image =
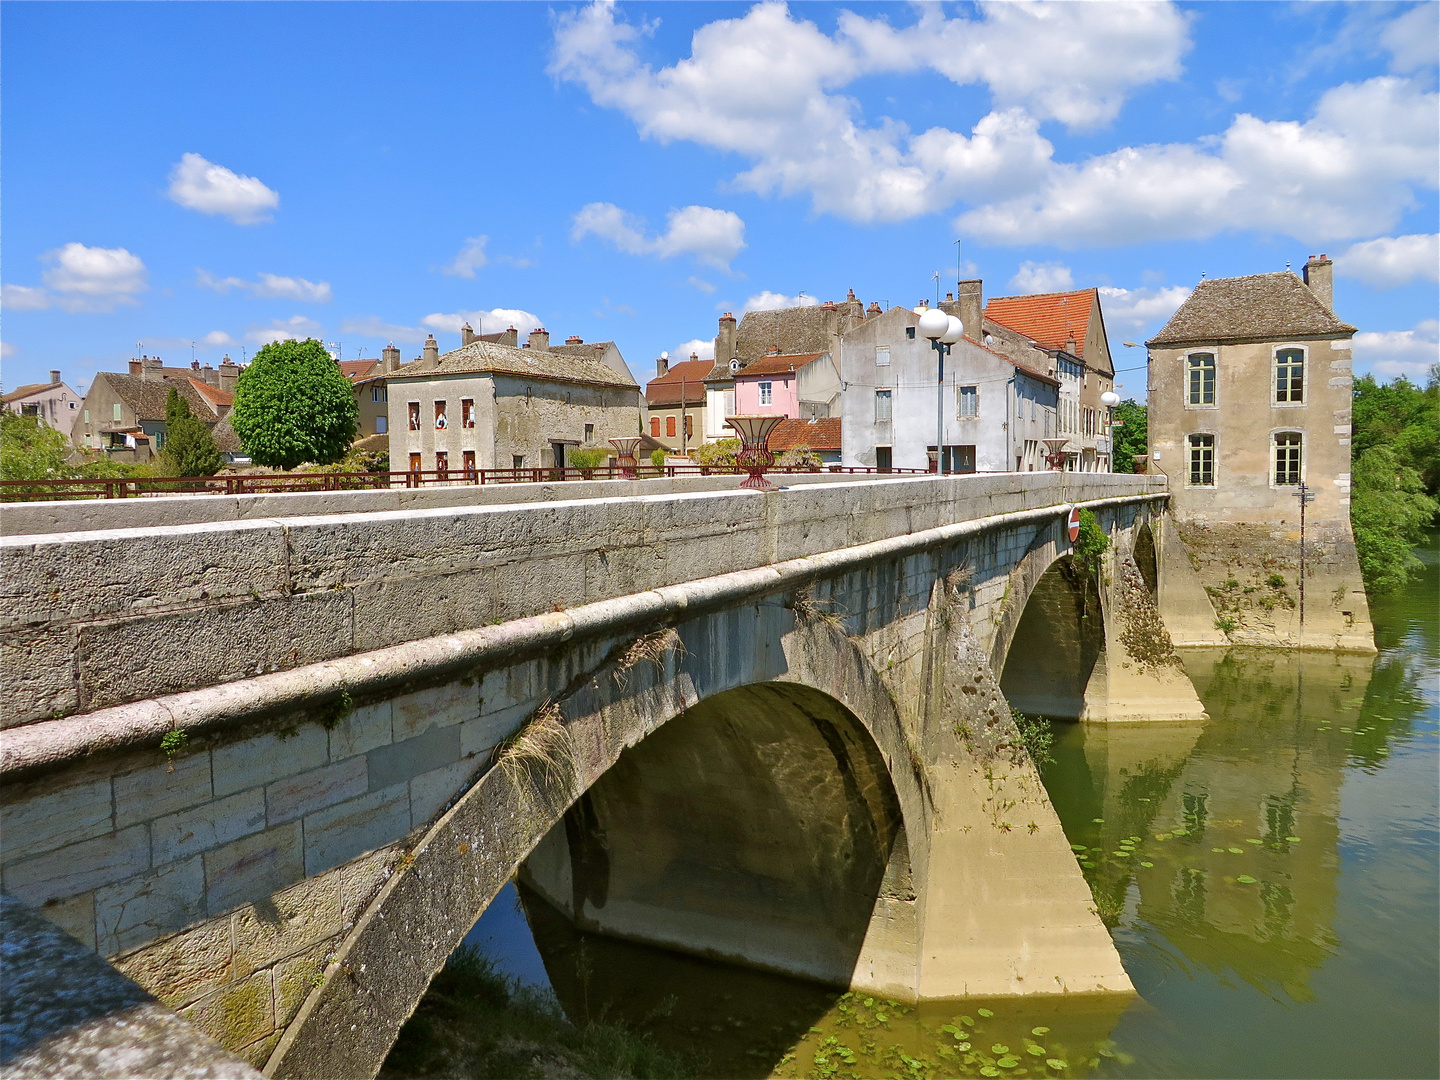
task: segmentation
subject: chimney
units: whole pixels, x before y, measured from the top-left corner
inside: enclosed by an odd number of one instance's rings
[[[726,312],[718,319],[718,331],[715,341],[715,359],[717,364],[727,366],[732,358],[736,356],[736,320],[732,313]]]
[[[667,356],[663,353],[656,361],[657,378],[663,378],[668,372],[669,365]]]
[[[200,373],[204,384],[214,387],[218,387],[218,373],[210,364],[206,363],[202,368]]]
[[[128,361],[128,372],[131,376],[138,377],[142,377],[142,360],[138,359],[132,359]]]
[[[222,391],[231,393],[235,392],[240,372],[240,366],[234,363],[226,353],[223,358],[218,370],[218,388]]]
[[[394,372],[401,364],[401,352],[391,341],[382,351],[382,368],[384,372]]]
[[[878,302],[872,301],[866,311],[865,316],[867,320],[883,313],[881,308]]]
[[[163,382],[163,362],[158,356],[154,358],[146,357],[142,359],[141,377],[144,382]]]
[[[532,330],[528,336],[527,343],[530,349],[544,351],[548,350],[549,344],[549,335],[547,329],[540,327]]]
[[[1317,299],[1333,312],[1333,262],[1323,253],[1318,256],[1311,255],[1303,269],[1303,279]]]
[[[61,382],[61,371],[53,368],[49,373],[51,384],[57,384]]]
[[[565,345],[580,345],[584,343],[582,338],[577,335],[572,335],[566,339]]]
[[[983,321],[983,295],[981,278],[957,281],[957,291],[959,307],[958,316],[963,323],[966,335],[977,341],[984,341]]]
[[[468,321],[461,326],[461,347],[465,347],[474,341],[477,337]]]
[[[698,353],[692,351],[689,358],[691,362],[695,362],[699,360]]]
[[[1065,350],[1069,355],[1073,356],[1077,355],[1076,349],[1077,347],[1073,332],[1067,327],[1067,336],[1065,346]]]
[[[432,365],[438,362],[439,355],[438,344],[432,332],[427,337],[422,350],[422,356],[423,360],[427,366]]]
[[[864,305],[856,297],[853,289],[848,289],[847,294],[847,299],[840,314],[839,325],[839,332],[843,334],[864,321],[865,317]]]
[[[499,344],[514,347],[518,345],[518,331],[512,324],[500,337]]]

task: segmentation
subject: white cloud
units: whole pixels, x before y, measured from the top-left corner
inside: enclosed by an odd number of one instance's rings
[[[1118,339],[1142,340],[1165,324],[1190,294],[1191,288],[1183,286],[1129,289],[1108,287],[1100,287],[1102,312],[1106,327],[1113,343]]]
[[[236,345],[239,343],[225,331],[216,330],[206,333],[200,342],[209,347],[227,347]]]
[[[475,278],[475,271],[487,265],[489,260],[485,250],[489,236],[480,236],[467,238],[458,254],[441,271],[446,274],[471,279]]]
[[[570,237],[575,243],[592,234],[609,241],[620,251],[634,255],[653,254],[663,259],[682,254],[690,254],[701,262],[727,271],[731,262],[745,246],[743,220],[734,212],[694,205],[670,211],[667,217],[668,230],[652,239],[645,236],[644,222],[611,203],[596,202],[585,205],[575,216]]]
[[[670,351],[671,363],[689,361],[693,353],[700,360],[714,361],[714,339],[693,339],[677,346]]]
[[[689,284],[707,295],[713,293],[716,289],[715,285],[696,276],[691,276],[687,279]]]
[[[431,330],[458,334],[463,323],[468,322],[477,334],[490,334],[503,332],[511,326],[516,328],[521,340],[532,330],[544,325],[538,316],[521,309],[464,310],[452,313],[432,313],[421,319],[423,325]]]
[[[43,310],[51,306],[52,298],[44,288],[10,284],[0,285],[0,303],[5,309],[15,311]]]
[[[1432,2],[1423,2],[1414,6],[1386,25],[1379,35],[1380,43],[1392,53],[1392,69],[1401,72],[1416,70],[1437,64],[1437,42],[1440,38],[1440,7]]]
[[[792,296],[767,290],[749,297],[741,309],[741,313],[756,310],[766,310],[784,308],[817,306],[820,302],[817,298],[804,293]]]
[[[53,306],[72,312],[109,312],[119,305],[136,303],[135,295],[148,289],[147,270],[142,260],[124,248],[105,249],[72,242],[39,257],[49,267],[41,274],[46,288],[8,284],[3,287],[3,306],[11,310],[42,310]]]
[[[1415,380],[1422,380],[1427,376],[1430,366],[1440,362],[1440,323],[1433,319],[1420,322],[1412,330],[1357,333],[1353,340],[1353,359],[1355,370],[1390,377],[1405,375]]]
[[[341,334],[384,339],[391,342],[408,343],[424,342],[428,332],[425,328],[390,323],[376,316],[363,316],[345,319],[341,325]]]
[[[287,320],[274,320],[269,326],[252,328],[245,336],[246,340],[257,345],[263,345],[282,340],[318,338],[323,328],[320,323],[301,315],[296,315]]]
[[[254,177],[240,175],[195,153],[186,153],[171,169],[168,197],[184,207],[206,214],[226,216],[235,224],[254,224],[270,220],[280,201],[279,194]]]
[[[303,302],[328,303],[332,298],[332,291],[329,282],[312,282],[306,279],[261,272],[253,282],[235,277],[217,278],[204,269],[196,269],[196,287],[210,289],[224,295],[233,289],[249,293],[252,297],[266,299],[289,299]]]
[[[1418,280],[1436,281],[1440,276],[1440,234],[1412,234],[1395,237],[1382,237],[1353,245],[1335,258],[1335,272],[1339,275],[1357,278],[1375,288],[1386,289]]]
[[[0,359],[7,359],[16,354],[18,350],[16,346],[9,342],[0,342]]]
[[[1021,294],[1032,294],[1056,292],[1074,289],[1074,282],[1071,269],[1060,261],[1036,262],[1027,260],[1021,263],[1016,274],[1010,281],[1009,285]]]

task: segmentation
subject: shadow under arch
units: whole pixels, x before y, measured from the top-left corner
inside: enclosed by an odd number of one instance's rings
[[[1084,713],[1086,688],[1105,647],[1104,619],[1098,590],[1092,576],[1077,566],[1068,554],[1054,561],[1041,576],[1030,593],[1007,650],[1000,680],[1001,691],[1012,706],[1027,714],[1078,720]]]
[[[522,865],[519,880],[575,923],[576,928],[847,987],[866,947],[884,948],[868,931],[882,895],[913,894],[901,812],[885,761],[865,726],[840,701],[807,685],[772,681],[736,688],[699,702],[631,748],[573,804]]]
[[[1152,599],[1158,597],[1158,567],[1157,554],[1154,536],[1148,521],[1143,521],[1135,529],[1132,554],[1144,584]]]

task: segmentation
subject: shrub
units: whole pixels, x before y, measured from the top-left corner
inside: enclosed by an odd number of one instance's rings
[[[579,469],[593,469],[604,464],[609,455],[603,448],[577,448],[570,451],[568,457],[570,466]]]
[[[709,466],[736,466],[736,455],[743,446],[738,438],[725,438],[712,443],[706,443],[699,446],[690,454],[692,460],[699,464]]]
[[[291,470],[305,461],[323,465],[338,462],[346,456],[356,433],[357,410],[352,387],[319,341],[279,341],[263,347],[239,376],[230,420],[254,463]]]
[[[1111,544],[1109,538],[1100,526],[1093,512],[1087,509],[1082,509],[1079,518],[1079,530],[1073,549],[1075,562],[1088,572],[1098,572],[1101,557]]]
[[[660,448],[656,448],[650,452],[650,460],[652,465],[657,468],[664,468],[666,456],[666,451]]]

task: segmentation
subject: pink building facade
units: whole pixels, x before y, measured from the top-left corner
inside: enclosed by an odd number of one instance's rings
[[[832,416],[831,407],[838,404],[839,374],[828,352],[796,355],[766,355],[734,375],[735,410],[737,414],[781,416],[792,419],[814,419]]]

